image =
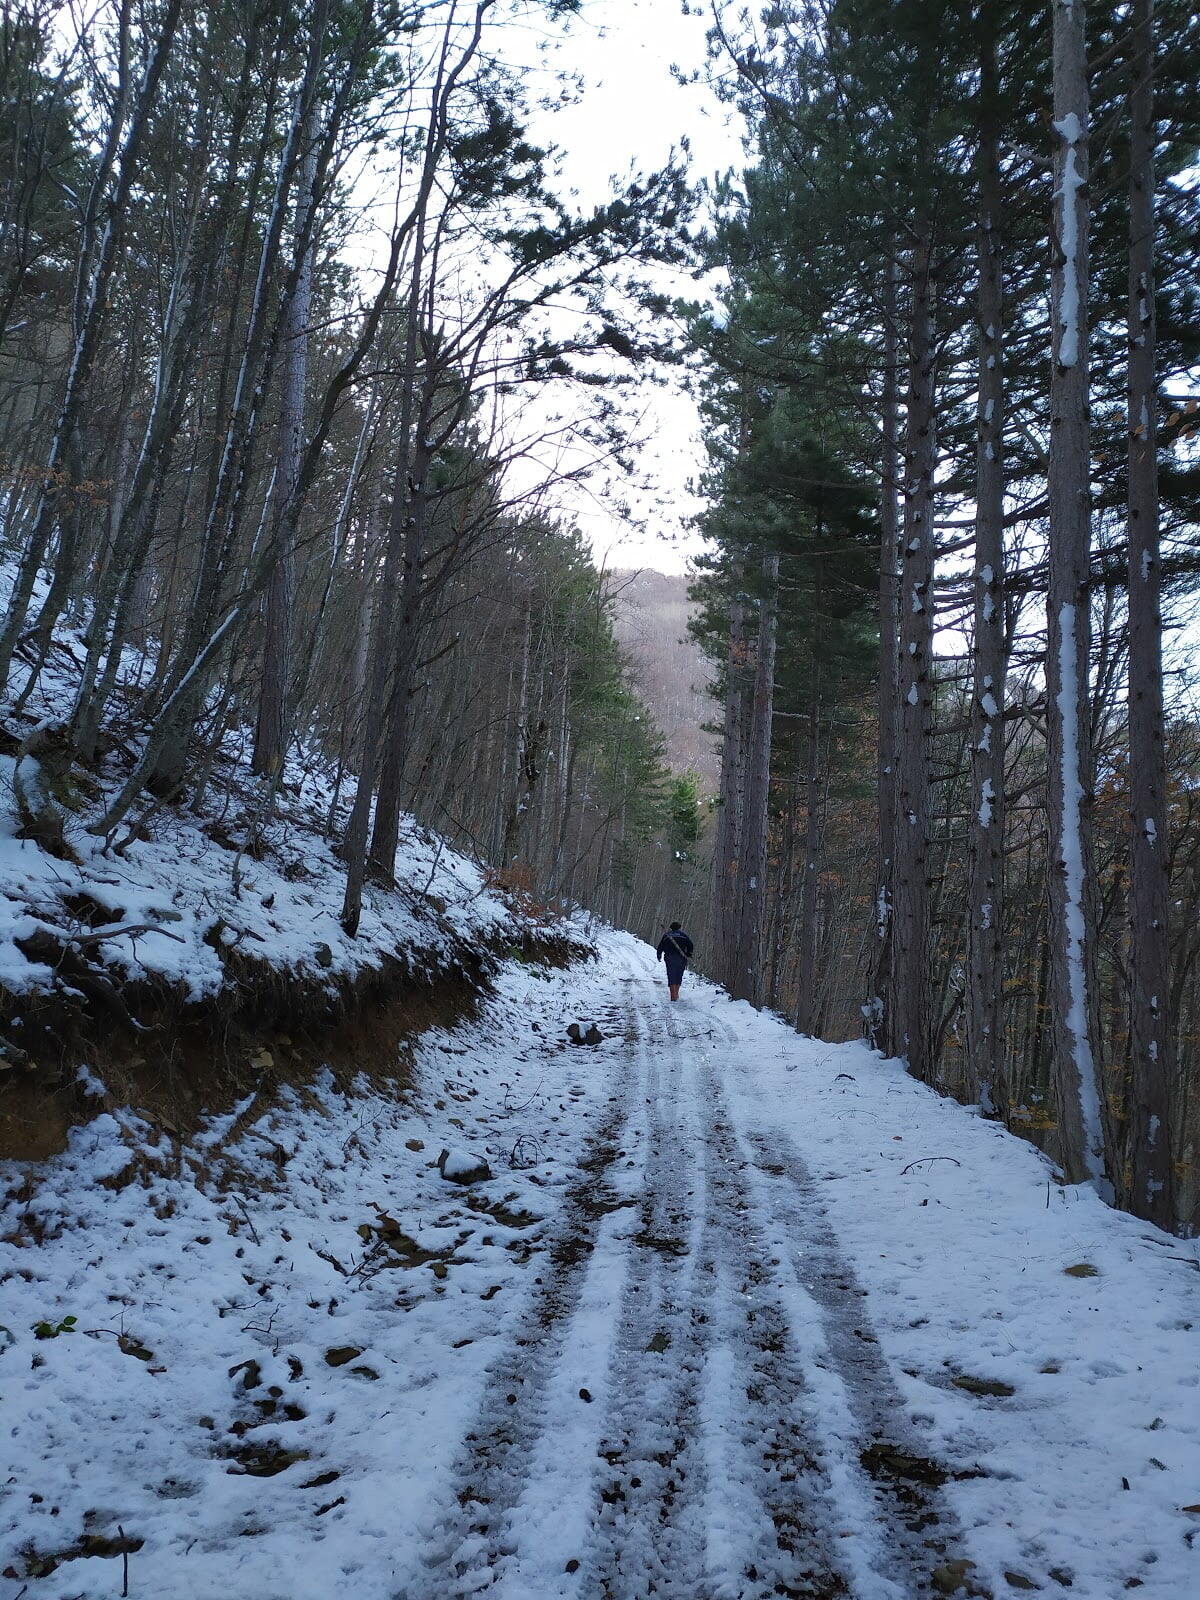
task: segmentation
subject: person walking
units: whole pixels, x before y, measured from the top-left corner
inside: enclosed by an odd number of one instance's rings
[[[683,976],[694,949],[692,941],[678,921],[671,923],[670,927],[663,935],[657,947],[657,958],[665,962],[671,1002],[678,1001]]]

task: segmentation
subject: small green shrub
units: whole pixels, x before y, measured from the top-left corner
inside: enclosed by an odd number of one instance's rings
[[[32,1330],[38,1339],[46,1339],[55,1338],[63,1334],[73,1333],[76,1329],[77,1318],[72,1314],[55,1323],[44,1319],[34,1324]]]

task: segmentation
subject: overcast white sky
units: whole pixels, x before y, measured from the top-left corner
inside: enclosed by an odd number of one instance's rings
[[[706,17],[685,14],[680,0],[584,0],[581,15],[573,21],[553,59],[585,80],[583,99],[533,125],[540,141],[554,143],[563,153],[563,179],[587,201],[600,203],[610,191],[612,176],[627,176],[631,166],[649,172],[663,165],[684,135],[690,141],[692,170],[699,178],[742,165],[741,121],[716,99],[703,81],[682,86],[671,73],[673,64],[689,76],[705,62]],[[651,480],[651,491],[636,498],[649,527],[646,534],[636,533],[592,496],[580,495],[571,508],[597,555],[608,566],[644,566],[679,572],[700,543],[685,525],[699,504],[688,488],[703,462],[694,403],[679,390],[648,386],[638,402],[644,405],[639,463]],[[681,279],[678,293],[698,295],[697,287]]]
[[[707,14],[687,14],[682,0],[583,0],[579,15],[551,24],[533,8],[516,8],[494,23],[489,48],[526,73],[531,105],[529,132],[535,143],[556,153],[554,188],[583,208],[603,203],[635,173],[661,170],[686,137],[692,177],[707,178],[744,165],[743,120],[714,96],[705,77]],[[634,452],[639,483],[616,482],[608,494],[598,472],[583,486],[565,484],[556,489],[552,508],[573,519],[592,544],[597,562],[609,568],[639,566],[680,573],[702,543],[688,525],[701,504],[691,488],[704,463],[696,405],[677,383],[645,383],[625,392],[630,424],[640,442]],[[369,272],[378,269],[395,213],[394,175],[381,183],[370,152],[351,182],[362,203],[359,233],[346,252]],[[527,491],[554,471],[580,465],[584,457],[555,448],[555,458],[512,468],[514,490]],[[707,290],[685,273],[664,270],[658,277],[665,294],[702,300]],[[540,98],[559,99],[563,75],[581,80],[578,99],[550,110],[533,109]],[[563,402],[557,391],[545,403],[551,415]],[[634,508],[633,522],[620,512],[622,498]]]

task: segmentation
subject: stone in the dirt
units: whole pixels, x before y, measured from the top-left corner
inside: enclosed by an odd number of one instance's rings
[[[363,1353],[361,1347],[346,1346],[329,1348],[325,1354],[325,1362],[332,1367],[339,1367],[345,1365]]]
[[[980,1396],[1003,1398],[1011,1397],[1015,1392],[1014,1388],[1003,1381],[984,1379],[968,1375],[957,1375],[952,1380],[955,1386],[970,1393]]]
[[[986,1596],[987,1592],[974,1583],[972,1575],[976,1565],[968,1559],[951,1560],[933,1570],[931,1575],[934,1588],[939,1594],[948,1595],[962,1594],[974,1597]]]
[[[465,1185],[490,1179],[492,1174],[487,1162],[481,1158],[469,1155],[461,1151],[443,1149],[439,1155],[437,1165],[442,1178],[447,1181]]]
[[[574,1045],[597,1045],[603,1041],[604,1036],[595,1023],[590,1023],[585,1031],[581,1023],[576,1022],[569,1025],[566,1031],[569,1039]]]

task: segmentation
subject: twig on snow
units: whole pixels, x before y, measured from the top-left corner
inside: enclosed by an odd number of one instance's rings
[[[928,1157],[918,1158],[903,1168],[900,1175],[904,1175],[926,1163],[937,1161],[948,1161],[961,1168],[961,1161],[953,1157],[941,1155],[936,1155]]]
[[[539,1098],[544,1077],[539,1079],[535,1089],[526,1101],[519,1105],[510,1104],[514,1085],[506,1082],[501,1085],[505,1091],[502,1106],[504,1113],[508,1115],[517,1115],[529,1109]]]
[[[140,935],[152,931],[182,944],[186,944],[186,940],[180,935],[170,932],[157,923],[129,924],[115,929],[104,929],[83,934],[70,934],[65,936],[65,941],[82,949],[113,939],[124,936],[135,938]]]
[[[533,1135],[523,1134],[515,1142],[509,1155],[509,1166],[518,1170],[536,1166],[542,1159],[542,1148],[540,1143]]]
[[[255,1244],[261,1246],[261,1240],[254,1225],[244,1201],[238,1193],[233,1193],[232,1197],[239,1207],[253,1240]]]

